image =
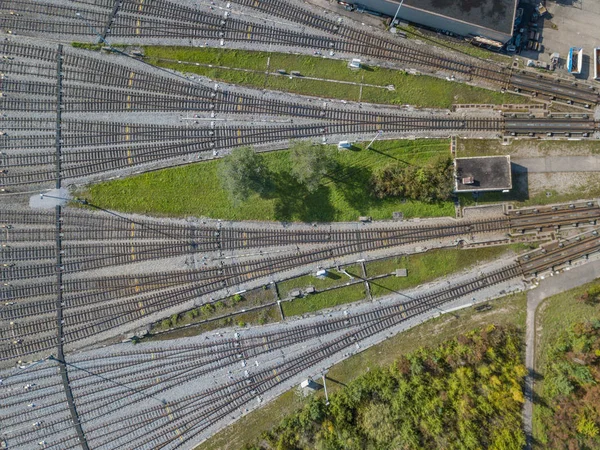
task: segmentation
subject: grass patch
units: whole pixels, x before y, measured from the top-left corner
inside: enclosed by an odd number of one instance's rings
[[[520,293],[488,302],[493,306],[491,310],[479,313],[472,308],[463,309],[456,315],[444,315],[390,338],[378,345],[369,348],[332,367],[328,374],[328,392],[335,392],[349,382],[373,368],[389,365],[400,357],[423,346],[436,346],[465,332],[489,323],[500,325],[515,325],[524,333],[526,310],[526,294]],[[246,443],[254,442],[265,431],[278,424],[283,416],[300,408],[309,400],[298,395],[295,390],[290,390],[260,409],[252,412],[218,433],[197,447],[196,450],[229,450],[242,448]]]
[[[444,249],[434,250],[419,254],[401,256],[383,260],[366,263],[367,276],[373,276],[392,273],[396,268],[408,268],[408,277],[397,277],[393,275],[375,280],[370,282],[373,297],[385,296],[397,291],[408,289],[461,270],[483,261],[494,259],[510,251],[518,251],[529,247],[521,244],[506,245],[471,249]]]
[[[184,72],[194,73],[216,80],[248,86],[278,90],[316,96],[358,101],[360,96],[360,89],[358,85],[339,84],[334,81],[343,81],[381,86],[394,85],[396,91],[364,86],[361,101],[386,104],[409,104],[422,107],[449,107],[455,103],[484,103],[488,104],[517,103],[524,103],[528,101],[525,97],[502,93],[452,82],[430,76],[414,76],[398,70],[370,67],[357,71],[350,70],[347,66],[347,62],[312,56],[222,49],[148,46],[144,48],[147,61],[155,65]],[[272,73],[282,69],[288,73],[298,70],[303,76],[290,79],[289,76],[265,75],[267,69]],[[234,69],[246,69],[246,72]],[[321,80],[313,80],[308,78],[318,78]],[[221,66],[221,68],[205,66]]]
[[[180,313],[172,315],[152,325],[151,334],[147,339],[152,340],[164,340],[196,335],[204,332],[223,327],[243,324],[260,325],[280,320],[280,316],[277,307],[271,308],[264,308],[245,313],[243,311],[274,302],[276,301],[274,289],[269,284],[264,288],[258,288],[239,294]],[[175,330],[164,333],[152,335],[155,333],[171,329]],[[220,317],[221,319],[213,320]]]
[[[284,299],[289,296],[290,291],[297,289],[301,289],[310,286],[314,286],[317,290],[321,290],[344,284],[349,281],[347,276],[334,270],[328,269],[328,276],[322,279],[316,277],[312,274],[294,278],[277,283],[278,290],[280,298]]]
[[[538,405],[549,404],[544,394],[544,368],[547,363],[547,352],[564,330],[569,329],[576,323],[596,317],[600,314],[600,305],[588,304],[578,301],[578,297],[591,287],[600,285],[599,281],[595,281],[571,290],[550,297],[543,302],[538,309],[536,316],[536,329],[540,330],[536,336],[535,363],[535,370],[540,376],[534,387],[534,398],[539,400],[534,401],[533,416],[533,440],[539,443],[534,448],[548,448],[539,442],[543,440],[541,423],[542,419]]]
[[[395,198],[377,199],[370,195],[370,180],[373,170],[395,161],[421,165],[431,158],[448,152],[449,144],[447,140],[404,140],[375,142],[369,150],[343,151],[336,154],[339,169],[328,177],[315,193],[309,193],[293,179],[290,173],[289,151],[266,153],[261,155],[273,176],[274,188],[271,193],[263,197],[255,195],[239,205],[234,207],[218,178],[217,171],[220,161],[216,160],[197,163],[175,168],[166,169],[93,185],[76,194],[99,206],[122,211],[156,215],[181,217],[190,216],[219,218],[229,220],[334,221],[354,221],[359,216],[371,216],[375,219],[391,219],[393,211],[402,211],[407,218],[416,217],[454,216],[454,206],[452,202],[426,203]]]
[[[310,295],[288,302],[282,302],[281,304],[285,317],[293,316],[315,311],[361,300],[366,298],[364,283],[360,282],[352,285]]]

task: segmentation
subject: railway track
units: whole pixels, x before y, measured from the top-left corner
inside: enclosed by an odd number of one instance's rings
[[[530,118],[484,118],[449,116],[445,114],[419,114],[390,111],[372,112],[270,99],[244,94],[234,94],[119,63],[108,62],[95,55],[87,55],[65,48],[61,58],[61,107],[57,110],[56,49],[9,40],[0,42],[0,52],[8,56],[3,62],[4,77],[0,82],[0,108],[15,113],[33,112],[62,113],[59,139],[50,119],[34,119],[27,117],[7,117],[2,120],[4,133],[0,138],[0,188],[10,192],[48,186],[56,182],[56,178],[75,180],[125,169],[144,168],[157,163],[166,164],[181,163],[180,158],[202,159],[214,157],[215,152],[247,145],[285,143],[289,140],[381,132],[404,134],[435,133],[441,136],[454,135],[476,131],[495,134],[564,134],[590,136],[597,126],[591,119],[582,117]],[[190,111],[214,114],[261,114],[314,119],[317,123],[298,125],[241,126],[197,126],[169,126],[153,124],[106,122],[68,118],[65,114],[79,112],[138,112],[142,111]],[[60,145],[60,158],[55,157],[57,141]]]
[[[415,48],[395,39],[387,39],[317,15],[303,8],[284,1],[264,1],[238,0],[233,2],[248,7],[307,26],[318,34],[292,32],[288,30],[190,8],[164,0],[157,0],[142,2],[135,0],[123,0],[118,6],[101,3],[74,2],[73,6],[61,6],[24,1],[14,5],[0,7],[6,13],[0,19],[0,25],[16,32],[39,36],[51,35],[95,37],[89,26],[106,31],[105,35],[113,39],[162,39],[199,40],[249,42],[272,46],[300,46],[366,56],[382,60],[398,61],[403,64],[431,70],[439,70],[469,78],[476,78],[496,85],[503,89],[513,89],[546,96],[551,100],[560,100],[588,107],[597,104],[600,97],[597,89],[587,86],[565,86],[565,82],[526,72],[513,73],[509,68],[485,61],[475,59],[471,62],[464,62],[429,51]],[[76,16],[83,13],[84,21]]]
[[[512,211],[506,218],[431,226],[417,226],[394,230],[386,229],[299,231],[219,230],[217,237],[214,228],[199,229],[209,241],[217,240],[222,248],[237,248],[290,245],[318,245],[318,250],[298,250],[286,256],[264,258],[198,270],[106,277],[86,276],[74,279],[65,279],[61,285],[63,308],[63,338],[65,343],[73,344],[178,305],[183,305],[205,295],[300,266],[309,266],[347,255],[384,248],[483,233],[553,229],[562,225],[594,224],[600,213],[597,204],[561,205],[553,208]],[[0,288],[0,293],[6,305],[0,312],[0,317],[13,324],[0,331],[0,342],[4,342],[0,354],[0,359],[20,358],[52,347],[54,343],[54,294],[58,288],[52,281],[42,280],[41,276],[51,277],[55,269],[49,246],[15,262],[13,267],[2,267],[2,280],[9,285]],[[114,246],[111,233],[129,232],[132,222],[113,217],[105,217],[80,211],[72,213],[66,211],[61,220],[62,244],[61,273],[75,275],[81,270],[87,271],[149,259],[166,257],[170,246],[173,251],[194,252],[199,250],[190,248],[188,230],[180,225],[173,226],[171,232],[166,225],[140,220],[135,226],[148,232],[142,242],[148,244],[146,237],[168,235],[170,240],[148,247],[130,242]],[[52,215],[4,212],[0,219],[8,233],[18,233],[20,226],[8,222],[21,220],[29,227],[48,227]],[[71,230],[80,238],[85,229],[85,220],[90,221],[94,234],[98,228],[112,227],[107,244],[73,247],[69,242]],[[6,261],[14,261],[14,255],[24,255],[32,248],[23,246],[18,253],[0,253]],[[135,253],[136,248],[154,249],[146,254]],[[174,240],[170,233],[181,233],[181,241]],[[81,258],[92,253],[94,258]],[[68,253],[75,247],[78,253]],[[118,247],[122,252],[112,253]]]
[[[530,256],[496,271],[415,297],[401,305],[386,306],[336,319],[325,319],[317,325],[294,325],[282,332],[260,333],[248,339],[238,339],[163,349],[146,348],[142,345],[128,351],[129,356],[113,352],[100,358],[80,354],[71,361],[77,367],[85,367],[87,371],[76,371],[72,381],[74,394],[83,413],[82,425],[87,439],[93,444],[114,448],[128,442],[132,447],[147,445],[167,445],[174,442],[185,447],[185,443],[214,426],[223,418],[249,402],[337,353],[344,351],[362,340],[455,299],[504,281],[544,270],[551,270],[557,265],[600,249],[600,241],[597,232],[593,231],[558,244],[552,249],[543,249],[532,252]],[[167,403],[171,416],[166,422],[157,412],[166,406],[156,406],[149,398],[155,398],[163,392],[239,362],[240,358],[250,359],[317,336],[326,342],[301,353],[292,355],[283,362],[263,369],[253,370],[249,377],[232,381],[187,397],[170,399]],[[45,425],[56,431],[61,446],[73,439],[61,434],[70,426],[68,417],[56,418],[48,407],[41,417],[47,421]],[[38,437],[35,429],[27,428],[15,432],[13,437],[25,446]],[[557,211],[531,211],[514,216],[549,216]],[[110,418],[122,411],[123,404],[136,413],[130,416]],[[115,388],[115,381],[135,387],[137,394],[131,395],[131,389]],[[54,385],[42,378],[40,382],[50,391]],[[60,406],[60,399],[52,397],[52,408]],[[13,413],[8,419],[18,421],[19,414]],[[573,209],[567,207],[565,215]],[[156,385],[156,377],[162,380]],[[6,408],[16,407],[10,403]]]
[[[520,275],[519,267],[514,264],[495,272],[417,297],[405,304],[381,307],[371,311],[333,320],[328,320],[316,327],[295,327],[282,333],[258,336],[248,342],[242,341],[221,342],[212,347],[170,350],[159,353],[149,348],[141,358],[134,355],[127,356],[128,363],[117,364],[91,357],[78,361],[76,357],[73,364],[87,369],[73,380],[74,392],[84,413],[82,422],[88,441],[111,448],[122,446],[125,439],[132,447],[166,445],[171,442],[181,443],[193,438],[253,399],[315,365],[365,339],[456,298]],[[163,415],[152,412],[162,409],[147,400],[174,386],[191,381],[204,374],[206,370],[238,363],[240,357],[244,359],[283,348],[287,344],[311,338],[316,335],[327,336],[336,331],[346,330],[343,334],[329,338],[322,344],[288,358],[281,364],[254,371],[246,378],[229,382],[200,393],[166,402],[171,415],[168,421],[162,420]],[[25,445],[31,442],[35,431],[25,430],[14,436]],[[135,417],[111,418],[124,404],[135,413]],[[115,389],[114,381],[106,383],[107,378],[136,388],[137,395],[132,395],[129,390]],[[45,416],[56,431],[68,426],[68,420],[58,420]],[[183,436],[183,440],[173,440],[175,429],[183,430],[176,435]],[[154,381],[157,377],[167,377],[157,386]],[[96,380],[94,374],[102,375],[104,382]],[[108,358],[116,358],[120,355],[111,353]]]

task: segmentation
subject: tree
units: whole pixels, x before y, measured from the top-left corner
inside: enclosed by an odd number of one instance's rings
[[[260,156],[250,147],[243,147],[232,150],[232,153],[223,159],[219,167],[219,175],[223,188],[229,193],[230,197],[235,204],[248,199],[252,193],[264,194],[267,189],[267,170]]]
[[[379,198],[394,197],[399,197],[428,202],[433,202],[448,199],[452,193],[453,181],[453,165],[450,157],[437,157],[424,166],[406,165],[395,163],[387,166],[374,173],[371,182],[374,195]]]
[[[310,193],[317,190],[324,176],[335,168],[336,163],[335,159],[334,150],[308,142],[297,141],[292,143],[290,156],[291,162],[291,172],[298,182],[304,185]]]

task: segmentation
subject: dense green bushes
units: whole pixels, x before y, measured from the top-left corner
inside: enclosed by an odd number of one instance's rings
[[[377,198],[398,197],[427,202],[433,202],[447,200],[451,195],[453,188],[453,163],[450,157],[436,157],[423,166],[401,163],[396,163],[386,166],[374,173],[372,179],[373,192]]]
[[[497,328],[492,325],[483,330],[471,332],[434,349],[422,349],[400,358],[392,367],[375,369],[352,382],[344,389],[331,396],[330,405],[326,406],[323,399],[315,397],[299,412],[285,418],[275,429],[263,434],[263,439],[251,448],[284,449],[521,449],[525,441],[521,426],[521,408],[523,400],[521,385],[526,370],[521,361],[522,354],[520,337],[516,330]]]
[[[596,318],[585,322],[580,322],[563,331],[554,342],[550,345],[543,370],[544,376],[540,395],[544,401],[536,405],[540,410],[536,417],[536,425],[539,431],[539,439],[545,448],[600,449],[600,320]],[[578,299],[583,302],[594,301],[600,292],[597,287],[592,287]]]

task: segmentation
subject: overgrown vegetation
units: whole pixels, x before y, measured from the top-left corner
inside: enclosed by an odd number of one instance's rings
[[[600,314],[583,321],[579,321],[564,329],[548,344],[544,358],[543,375],[543,382],[539,390],[544,402],[537,402],[535,419],[536,425],[536,437],[545,447],[550,445],[554,448],[566,448],[589,449],[600,448]],[[600,285],[592,285],[576,297],[577,302],[590,306],[597,306],[600,293]]]
[[[394,197],[405,198],[430,203],[449,199],[453,189],[453,163],[451,157],[440,156],[431,160],[427,164],[420,166],[409,164],[394,163],[384,167],[374,173],[372,181],[374,195],[380,198]]]
[[[528,98],[509,94],[504,94],[428,76],[409,75],[403,71],[373,67],[357,71],[348,69],[347,62],[320,57],[289,54],[235,50],[203,48],[146,46],[144,51],[148,62],[165,68],[202,75],[212,79],[241,85],[285,91],[331,98],[387,104],[409,104],[422,107],[448,107],[456,103],[527,103]],[[299,71],[303,77],[278,76],[273,73],[282,68],[288,73]],[[392,84],[396,90],[390,91],[384,87]],[[380,87],[364,86],[360,88],[361,83]],[[344,81],[352,84],[343,84],[335,81]],[[267,70],[272,74],[264,75]]]
[[[476,330],[451,340],[436,348],[422,348],[398,359],[392,366],[371,370],[331,396],[328,407],[322,397],[315,397],[300,411],[283,419],[277,427],[262,435],[261,440],[250,448],[257,449],[365,449],[395,449],[450,448],[473,449],[489,448],[500,449],[520,449],[526,441],[521,426],[521,408],[523,401],[521,385],[526,369],[521,361],[521,342],[519,333],[513,328],[503,328],[490,325],[481,330]]]
[[[166,169],[102,183],[90,186],[87,191],[76,193],[96,205],[110,209],[147,214],[178,216],[205,216],[230,220],[338,221],[354,221],[359,216],[367,215],[377,219],[389,219],[395,211],[403,212],[405,217],[454,216],[454,207],[451,201],[430,203],[394,198],[378,199],[370,194],[370,182],[373,171],[388,164],[390,160],[401,160],[409,164],[422,165],[439,155],[448,153],[449,145],[447,140],[424,139],[411,141],[405,140],[376,142],[367,150],[363,150],[356,144],[354,150],[335,152],[336,170],[325,179],[314,192],[310,192],[291,174],[292,166],[289,151],[264,153],[257,156],[264,164],[270,175],[271,188],[264,194],[251,194],[247,200],[235,205],[221,184],[219,170],[222,160],[208,161],[170,169]]]
[[[302,314],[336,306],[347,303],[355,302],[366,298],[365,288],[363,283],[356,283],[351,285],[338,288],[328,291],[308,295],[302,298],[296,299],[289,302],[282,302],[281,305],[285,316],[301,315]]]
[[[237,205],[243,201],[247,200],[252,194],[265,194],[268,189],[269,176],[263,159],[250,147],[242,147],[235,149],[221,161],[218,172],[223,188],[228,194],[234,205]]]
[[[241,326],[248,324],[255,324],[262,325],[280,319],[277,307],[271,308],[267,307],[254,309],[276,301],[274,289],[270,284],[265,286],[248,291],[243,294],[237,294],[212,303],[207,303],[203,305],[181,313],[172,315],[154,324],[151,330],[151,334],[172,329],[180,329],[193,324],[193,327],[185,328],[186,332],[182,333],[178,331],[170,332],[165,335],[159,335],[163,338],[170,338],[193,335],[213,329],[236,325]],[[243,321],[244,325],[240,325]]]
[[[72,42],[74,43],[71,43],[72,47],[77,48],[98,51],[102,48],[104,44],[100,43],[95,44],[91,43]]]

